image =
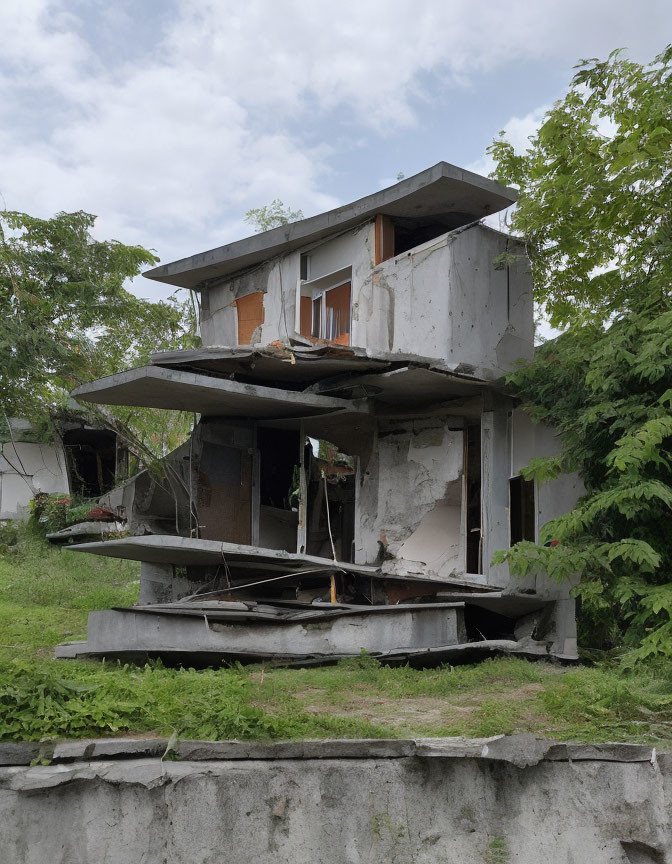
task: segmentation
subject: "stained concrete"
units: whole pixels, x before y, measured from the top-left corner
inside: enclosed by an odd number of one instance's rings
[[[5,859],[15,864],[194,864],[294,862],[298,864],[437,864],[514,864],[668,864],[672,859],[670,820],[672,758],[643,747],[623,745],[561,745],[528,735],[484,740],[453,739],[299,742],[265,745],[236,742],[180,742],[174,746],[179,761],[160,761],[168,741],[70,742],[53,747],[54,765],[26,766],[30,748],[20,745],[12,766],[11,745],[0,745],[0,759],[11,766],[0,768],[0,838]]]
[[[353,283],[353,345],[365,347],[372,352],[417,352],[420,346],[423,355],[443,360],[451,368],[457,368],[491,380],[498,378],[521,358],[532,359],[534,331],[531,273],[522,245],[514,238],[476,223],[467,230],[456,229],[382,263],[369,272],[361,283]],[[508,268],[498,266],[496,259],[508,251],[519,256]]]

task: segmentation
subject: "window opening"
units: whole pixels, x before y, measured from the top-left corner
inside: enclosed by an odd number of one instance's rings
[[[315,296],[312,302],[312,318],[311,337],[344,345],[350,345],[350,329],[351,283],[347,282],[340,285],[332,287]]]
[[[264,323],[265,315],[262,292],[255,292],[239,298],[233,302],[237,311],[238,335],[238,345],[248,345],[255,341],[255,331]]]
[[[535,521],[535,489],[533,480],[525,480],[520,474],[509,479],[510,546],[518,542],[525,541],[535,542],[536,538]]]
[[[71,493],[82,498],[98,497],[113,488],[116,482],[117,443],[115,434],[110,431],[79,428],[65,431],[62,438],[67,462]]]
[[[300,280],[306,281],[310,279],[310,256],[305,254],[301,254],[300,259]]]

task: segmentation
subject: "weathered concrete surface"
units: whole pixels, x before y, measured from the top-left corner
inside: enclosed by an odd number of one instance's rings
[[[211,609],[195,610],[195,614],[180,614],[181,609],[158,609],[156,613],[149,612],[153,607],[95,611],[89,614],[87,628],[88,642],[75,649],[75,656],[90,654],[113,657],[120,652],[150,652],[160,654],[175,652],[201,652],[218,656],[270,655],[280,657],[294,657],[359,655],[362,650],[375,654],[404,649],[423,650],[463,643],[466,639],[461,608],[456,604],[425,604],[366,607],[366,611],[342,610],[342,616],[322,620],[282,621],[278,624],[268,620],[255,621],[251,613],[248,620],[217,619],[216,604]]]
[[[0,768],[0,837],[3,859],[14,864],[183,864],[294,862],[298,864],[385,862],[400,864],[516,862],[520,864],[670,864],[672,853],[670,822],[672,755],[658,756],[648,748],[624,745],[564,745],[528,736],[484,740],[424,739],[413,741],[328,741],[265,745],[236,742],[181,742],[177,748],[184,761],[162,761],[156,757],[167,742],[73,742],[55,747],[55,765],[30,767],[25,765]],[[17,759],[26,759],[26,751],[17,746]],[[136,758],[145,751],[155,758]]]

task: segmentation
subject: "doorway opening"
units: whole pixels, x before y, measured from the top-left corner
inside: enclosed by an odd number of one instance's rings
[[[115,486],[117,470],[117,439],[114,432],[102,429],[75,428],[65,431],[62,436],[70,482],[70,490],[73,495],[85,499],[99,497]]]
[[[306,445],[305,458],[307,497],[306,554],[346,562],[354,562],[355,490],[356,463],[354,457],[340,452],[337,446],[326,440],[309,438]]]
[[[298,514],[300,495],[300,449],[301,437],[299,431],[258,427],[257,432],[257,447],[259,451],[259,545],[264,548],[283,549],[289,552],[296,552],[297,544]]]

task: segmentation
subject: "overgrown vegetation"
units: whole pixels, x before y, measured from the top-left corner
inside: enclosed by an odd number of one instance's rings
[[[274,199],[270,204],[248,210],[244,218],[245,222],[253,226],[255,233],[259,233],[267,231],[273,228],[303,219],[303,214],[301,210],[293,210],[289,205],[285,205],[280,199]]]
[[[507,382],[535,418],[555,426],[564,438],[561,458],[533,460],[525,475],[541,482],[561,471],[580,470],[587,492],[574,510],[544,526],[539,545],[524,542],[497,556],[519,574],[541,569],[559,581],[579,572],[582,582],[574,591],[581,601],[581,643],[602,648],[622,646],[631,650],[630,659],[672,654],[672,316],[672,45],[649,65],[638,65],[614,51],[606,61],[583,61],[566,97],[554,106],[523,155],[515,152],[504,139],[489,148],[497,163],[496,178],[521,189],[511,226],[526,237],[537,297],[554,325],[567,328],[563,335],[539,349],[535,360],[510,375]],[[552,539],[561,541],[554,547],[540,545]]]
[[[178,299],[177,294],[164,301],[149,302],[127,291],[127,281],[137,276],[144,266],[158,262],[153,253],[139,246],[128,246],[115,241],[97,241],[91,236],[96,217],[83,212],[60,213],[49,219],[39,219],[20,212],[0,211],[0,423],[5,426],[7,417],[19,417],[32,421],[44,441],[55,433],[49,418],[68,412],[69,393],[76,385],[147,362],[151,352],[192,347],[196,342],[194,309],[190,299]],[[191,417],[144,408],[89,406],[77,419],[89,419],[116,432],[134,456],[147,463],[181,443],[191,425]],[[3,428],[0,437],[8,441]]]
[[[257,666],[216,669],[168,669],[157,663],[140,667],[109,663],[50,660],[55,643],[85,637],[87,611],[133,604],[138,594],[138,564],[95,557],[49,546],[39,537],[23,528],[0,557],[0,740],[132,734],[178,735],[186,738],[232,738],[261,740],[329,737],[482,736],[529,731],[562,739],[649,741],[672,745],[672,665],[668,662],[643,664],[635,674],[605,661],[599,666],[565,670],[557,666],[514,659],[496,659],[475,665],[422,670],[383,667],[366,655],[329,667],[297,670]]]

